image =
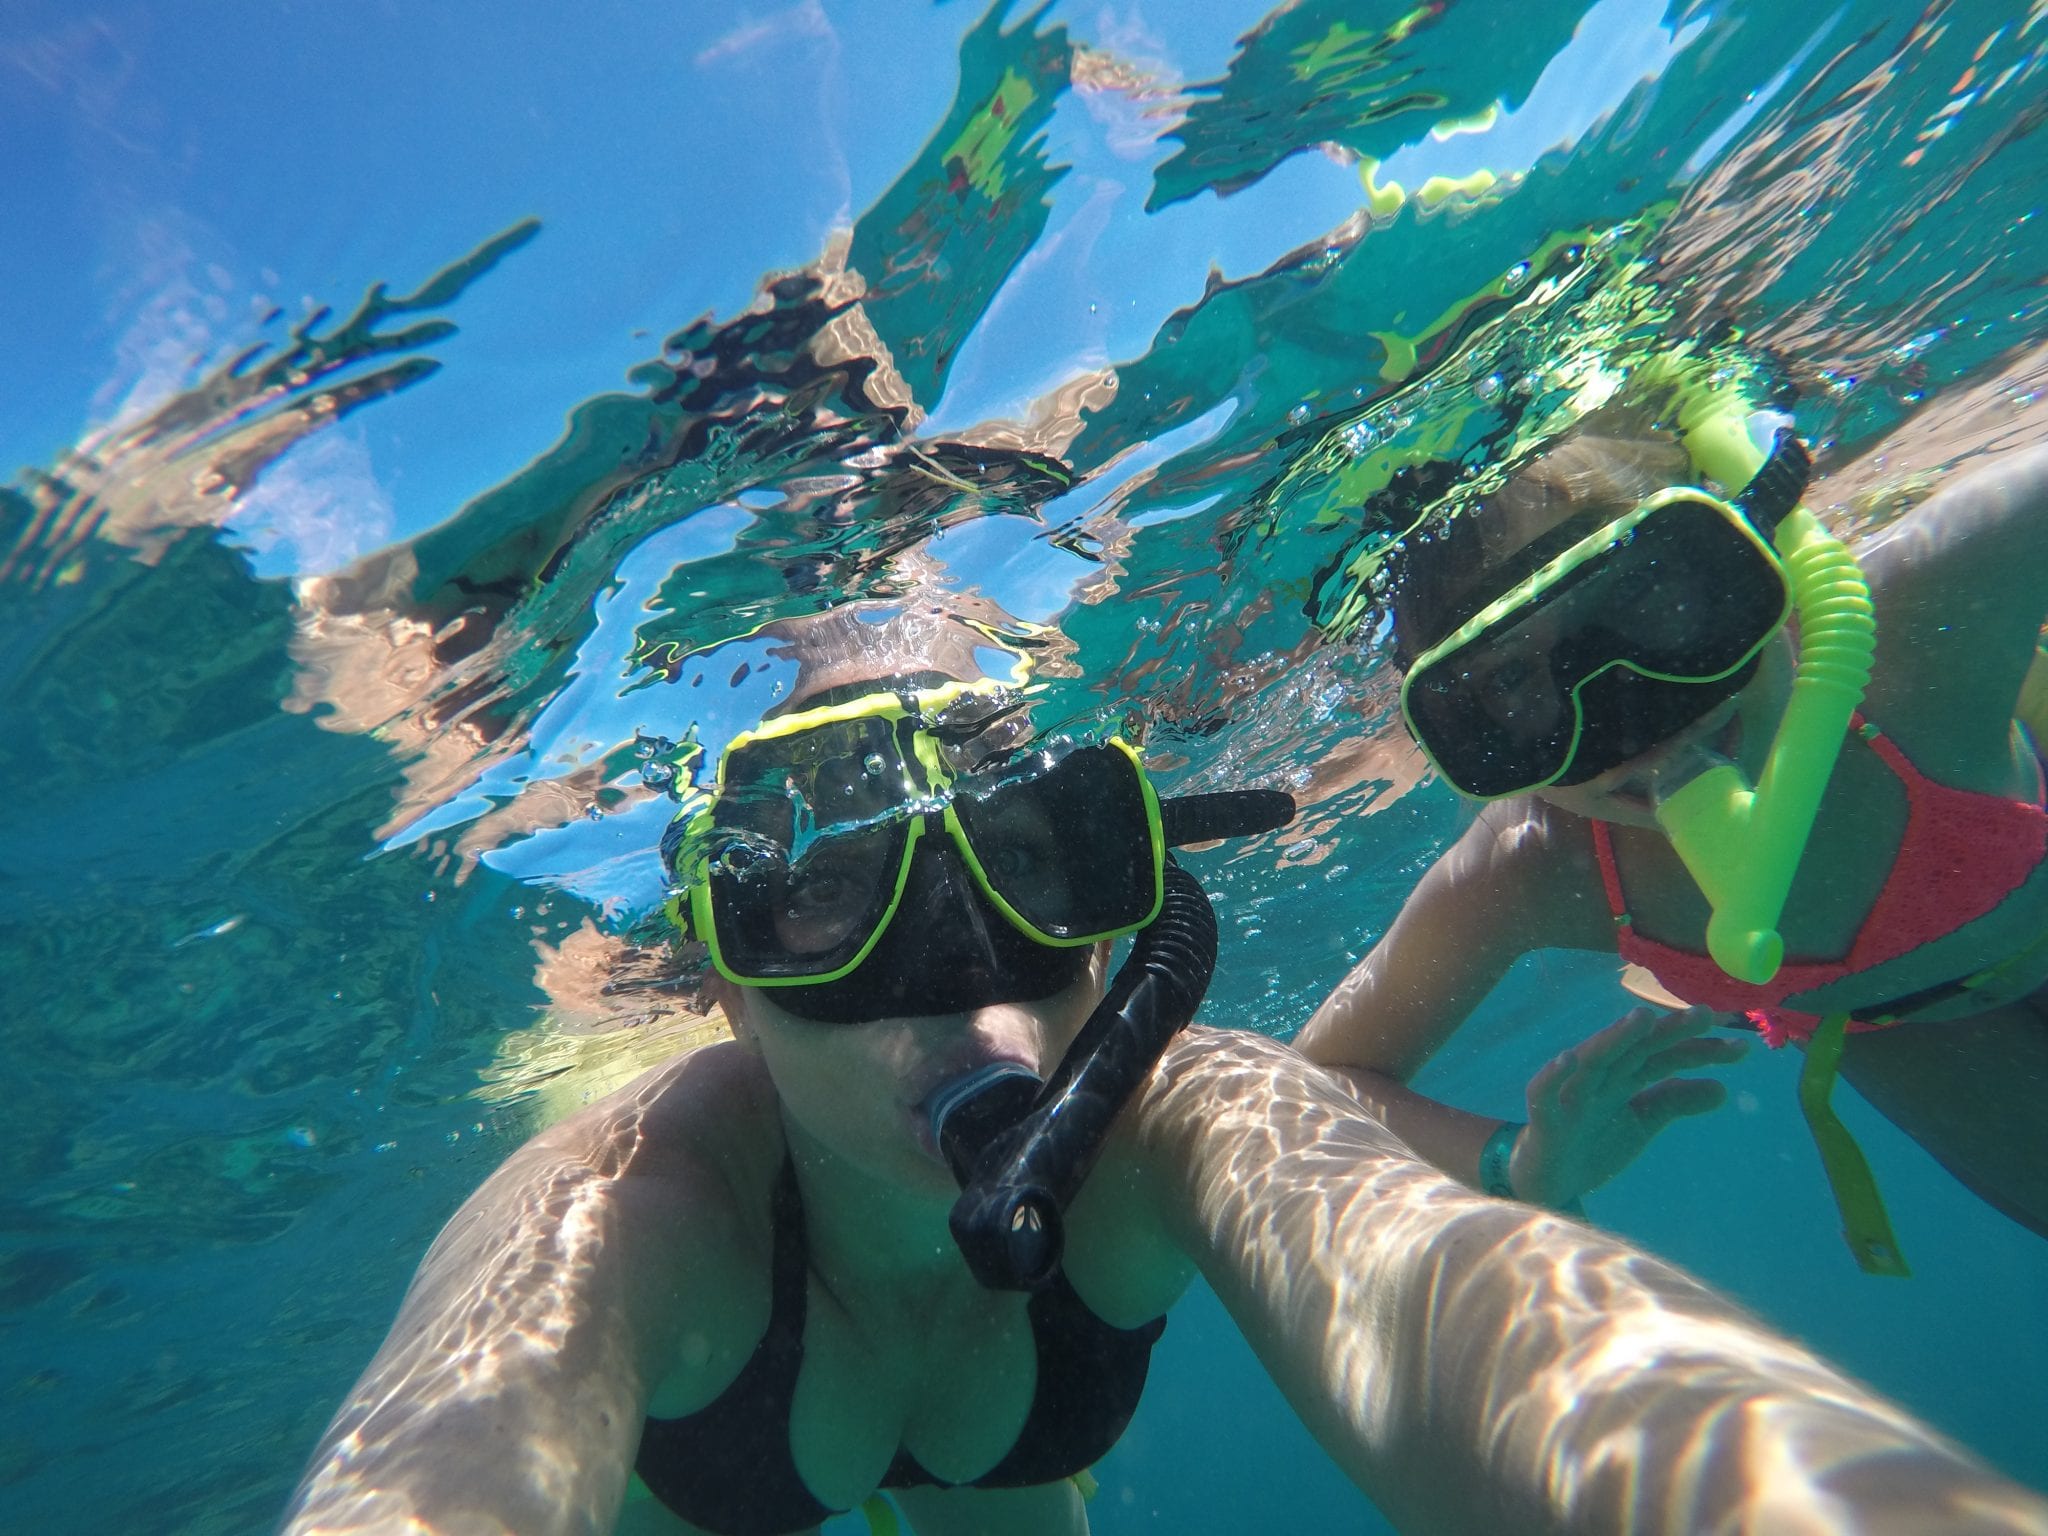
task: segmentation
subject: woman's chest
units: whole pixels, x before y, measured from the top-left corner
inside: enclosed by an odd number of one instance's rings
[[[1926,783],[1912,799],[1905,780],[1865,745],[1852,743],[1839,762],[1779,920],[1787,959],[1779,989],[1804,965],[1813,971],[1785,1005],[1804,1012],[1867,1011],[1995,965],[2037,939],[2048,922],[2048,875],[2017,853],[2014,843],[2040,837],[2038,814],[1998,795],[1966,796]],[[1616,841],[1617,860],[1631,925],[1640,938],[1696,953],[1704,950],[1709,907],[1667,844],[1654,833]]]
[[[1908,824],[1909,808],[1904,788],[1870,753],[1851,745],[1838,763],[1796,869],[1778,924],[1788,961],[1826,962],[1847,957],[1894,870]],[[1628,925],[1644,940],[1688,951],[1703,952],[1711,908],[1669,842],[1655,828],[1618,829],[1612,843]],[[1772,850],[1753,848],[1743,852],[1764,856]]]
[[[900,1454],[906,1454],[935,1480],[969,1484],[1003,1460],[1025,1426],[1037,1385],[1037,1344],[1023,1295],[984,1293],[938,1302],[899,1297],[900,1305],[844,1308],[814,1279],[802,1343],[802,1360],[788,1408],[787,1430],[792,1458],[805,1483],[828,1505],[842,1508],[858,1502],[877,1486]]]

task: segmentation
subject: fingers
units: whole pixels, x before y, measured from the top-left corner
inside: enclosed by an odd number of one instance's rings
[[[1727,1087],[1717,1080],[1680,1078],[1658,1083],[1635,1096],[1630,1102],[1644,1131],[1646,1141],[1677,1119],[1709,1112],[1720,1107],[1727,1099]]]
[[[1588,1062],[1610,1063],[1633,1053],[1670,1020],[1684,1018],[1691,1014],[1667,1014],[1658,1009],[1646,1006],[1632,1009],[1620,1019],[1588,1038],[1579,1049]]]
[[[1748,1042],[1740,1039],[1706,1038],[1685,1041],[1650,1054],[1637,1064],[1634,1075],[1640,1087],[1681,1073],[1727,1065],[1742,1059],[1747,1052]]]
[[[1725,1064],[1740,1059],[1748,1047],[1745,1037],[1709,1036],[1708,1031],[1728,1021],[1731,1016],[1695,1006],[1678,1012],[1638,1017],[1649,1010],[1634,1010],[1621,1023],[1633,1026],[1613,1057],[1613,1070],[1637,1089],[1685,1070]]]
[[[1565,1102],[1565,1091],[1578,1074],[1580,1066],[1577,1050],[1566,1050],[1543,1067],[1531,1080],[1525,1093],[1531,1123],[1557,1117],[1568,1107]]]
[[[1635,1064],[1643,1036],[1654,1028],[1662,1015],[1654,1008],[1638,1008],[1553,1060],[1530,1085],[1530,1107],[1533,1116],[1540,1109],[1538,1083],[1547,1090],[1541,1099],[1571,1109],[1600,1099],[1616,1105],[1642,1085],[1635,1080]]]
[[[1577,1118],[1586,1113],[1616,1113],[1636,1095],[1679,1074],[1721,1067],[1741,1058],[1747,1048],[1747,1039],[1707,1034],[1730,1017],[1702,1007],[1672,1012],[1641,1006],[1548,1063],[1529,1084],[1527,1096],[1531,1121]]]

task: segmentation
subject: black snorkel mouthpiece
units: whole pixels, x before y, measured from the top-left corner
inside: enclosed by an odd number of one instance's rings
[[[1213,908],[1195,878],[1169,860],[1161,912],[1134,940],[1130,955],[1049,1080],[1024,1104],[1018,1074],[989,1075],[974,1092],[962,1092],[933,1107],[935,1133],[963,1189],[948,1219],[951,1230],[977,1280],[990,1289],[1037,1290],[1056,1275],[1063,1248],[1063,1215],[1099,1155],[1116,1115],[1153,1068],[1172,1036],[1192,1018],[1213,976],[1218,934]]]
[[[965,1187],[981,1157],[1005,1132],[1020,1124],[1036,1102],[1044,1085],[1036,1074],[1018,1063],[998,1062],[980,1068],[935,1096],[928,1111],[934,1139],[957,1181]]]
[[[1020,1068],[998,1064],[972,1076],[932,1105],[934,1138],[963,1187],[948,1219],[952,1233],[977,1281],[990,1289],[1037,1290],[1056,1276],[1062,1255],[1064,1213],[1094,1165],[1118,1114],[1150,1074],[1174,1034],[1191,1021],[1213,977],[1218,941],[1216,913],[1198,881],[1169,856],[1160,913],[1133,938],[1131,952],[1052,1075],[1042,1086]],[[1292,820],[1292,797],[1271,790],[1184,797],[1161,803],[1170,842],[1194,842],[1271,830]]]

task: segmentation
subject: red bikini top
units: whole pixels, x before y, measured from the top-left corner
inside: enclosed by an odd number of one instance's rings
[[[1787,961],[1767,984],[1750,984],[1728,976],[1706,955],[1641,937],[1634,931],[1624,899],[1607,825],[1592,823],[1595,848],[1622,958],[1649,970],[1667,990],[1693,1004],[1749,1015],[1773,1046],[1810,1035],[1820,1016],[1781,1008],[1782,1000],[1867,970],[1953,932],[1994,909],[2032,874],[2048,853],[2048,808],[1994,794],[1956,789],[1929,780],[1909,762],[1897,746],[1857,714],[1852,726],[1900,780],[1908,799],[1907,822],[1895,861],[1847,955],[1832,961]],[[1884,1027],[1851,1022],[1850,1030]]]

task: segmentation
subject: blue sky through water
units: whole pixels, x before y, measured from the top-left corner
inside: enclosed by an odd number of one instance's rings
[[[808,262],[910,162],[953,96],[957,36],[977,12],[915,0],[864,0],[859,6],[665,7],[601,2],[570,28],[536,8],[456,4],[380,12],[241,3],[176,14],[133,4],[82,15],[51,0],[29,0],[0,19],[0,123],[12,216],[0,221],[0,464],[43,466],[84,431],[184,382],[195,363],[280,332],[320,303],[345,312],[373,280],[403,291],[492,232],[537,214],[544,234],[462,299],[439,377],[308,443],[273,471],[237,522],[265,574],[330,567],[363,547],[430,527],[556,440],[571,405],[610,389],[687,319],[744,308],[761,273]],[[1051,131],[1055,158],[1069,163],[1045,238],[1018,271],[962,354],[933,428],[1009,413],[1076,369],[1140,355],[1167,314],[1197,297],[1209,268],[1242,277],[1341,222],[1361,200],[1354,168],[1304,154],[1235,198],[1204,195],[1149,217],[1139,214],[1151,168],[1171,147],[1117,134],[1070,93]],[[1587,126],[1675,49],[1657,0],[1601,0],[1540,84],[1489,133],[1421,143],[1391,159],[1382,178],[1520,165]],[[1195,5],[1054,6],[1047,20],[1182,80],[1215,78],[1260,8],[1212,1]]]
[[[953,98],[958,34],[979,12],[893,0],[842,6],[669,8],[605,5],[573,29],[552,26],[533,12],[460,3],[365,25],[318,8],[233,5],[172,19],[132,5],[85,20],[31,4],[0,25],[0,98],[27,216],[0,224],[0,257],[19,278],[0,292],[0,456],[44,464],[83,430],[185,382],[195,362],[276,335],[319,303],[346,312],[373,280],[403,292],[490,232],[537,214],[544,233],[463,296],[439,376],[301,445],[259,481],[232,529],[265,575],[331,568],[366,547],[428,528],[554,442],[570,406],[610,389],[688,318],[743,309],[763,272],[808,262],[910,162]],[[1148,216],[1141,211],[1153,167],[1173,149],[1126,99],[1066,95],[1050,132],[1054,161],[1067,164],[1047,229],[963,349],[930,431],[1013,413],[1075,371],[1141,355],[1168,314],[1198,298],[1208,271],[1245,276],[1340,224],[1362,200],[1356,167],[1304,153],[1228,200],[1206,193]],[[1661,0],[1600,0],[1532,91],[1484,132],[1418,140],[1381,168],[1381,182],[1525,167],[1547,148],[1574,140],[1685,43],[1662,26]],[[465,822],[525,780],[564,774],[643,725],[644,699],[617,696],[619,626],[599,622],[569,688],[537,720],[530,748],[407,835]],[[1218,77],[1260,10],[1212,0],[1195,6],[1056,6],[1045,18],[1172,81]],[[947,563],[1024,618],[1052,618],[1084,564],[1009,520],[988,520],[942,538]],[[501,856],[529,875],[571,868],[628,903],[649,896],[604,856],[645,831],[627,817],[614,826],[568,828]],[[738,512],[697,519],[636,551],[604,606],[624,619],[675,564],[738,530]],[[1143,465],[1141,454],[1052,512],[1082,514]],[[742,714],[767,675],[743,692],[717,691]]]

